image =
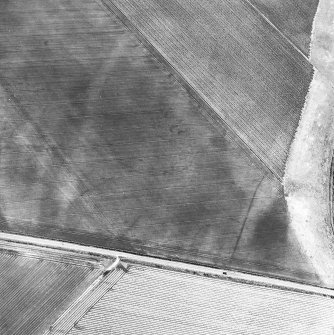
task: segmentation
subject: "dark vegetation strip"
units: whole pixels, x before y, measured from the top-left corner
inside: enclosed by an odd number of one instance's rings
[[[334,233],[334,151],[332,151],[332,155],[330,173],[329,194],[330,198],[329,204],[330,208],[330,218],[331,226]]]

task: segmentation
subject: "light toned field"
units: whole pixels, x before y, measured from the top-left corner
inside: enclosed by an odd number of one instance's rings
[[[301,51],[304,55],[309,56],[310,52],[311,35],[313,22],[318,6],[319,0],[247,0],[259,10],[261,14],[267,18],[273,25]]]
[[[127,265],[127,273],[118,268],[116,273],[110,274],[102,285],[87,296],[83,303],[77,305],[54,326],[54,330],[47,333],[49,335],[64,333],[71,335],[137,334],[164,334],[168,335],[183,334],[220,334],[237,335],[241,334],[282,335],[292,334],[297,335],[331,335],[333,330],[334,300],[328,297],[304,294],[266,287],[262,287],[218,279],[209,278],[131,264]],[[119,279],[115,280],[116,275]]]

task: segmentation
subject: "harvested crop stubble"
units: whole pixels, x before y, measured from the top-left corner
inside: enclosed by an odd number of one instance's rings
[[[229,128],[233,130],[237,138],[259,157],[262,162],[280,178],[283,176],[285,163],[289,147],[294,135],[312,76],[312,67],[302,54],[301,54],[249,4],[242,1],[222,1],[176,0],[126,1],[113,0],[114,4],[158,51],[169,62],[208,105],[219,115]]]

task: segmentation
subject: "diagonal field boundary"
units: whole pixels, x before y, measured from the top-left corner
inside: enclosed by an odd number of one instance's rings
[[[242,1],[180,1],[174,0],[167,3],[158,0],[146,1],[104,1],[105,4],[121,18],[127,25],[131,24],[181,76],[186,82],[215,113],[223,125],[234,133],[237,139],[247,147],[280,181],[283,177],[285,164],[291,142],[297,127],[313,72],[313,67],[301,52],[300,52],[249,4]]]

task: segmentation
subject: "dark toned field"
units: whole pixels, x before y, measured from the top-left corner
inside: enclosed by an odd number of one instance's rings
[[[39,248],[18,246],[14,244],[0,242],[0,249],[0,333],[7,335],[28,335],[43,334],[58,318],[84,291],[98,276],[101,272],[98,261],[86,259],[65,252],[63,253],[43,250]]]
[[[251,3],[274,25],[278,28],[280,32],[286,36],[297,48],[307,56],[309,55],[312,27],[315,14],[317,10],[319,0],[247,0]]]
[[[234,140],[235,136],[223,124],[216,126],[205,117],[212,111],[197,101],[175,79],[171,72],[153,56],[110,10],[94,1],[30,0],[0,1],[0,104],[1,120],[0,190],[1,230],[64,240],[219,267],[235,268],[321,285],[317,275],[301,251],[298,241],[291,230],[281,185],[251,154],[246,154]],[[248,24],[253,24],[256,36],[248,35],[247,54],[242,46],[246,41],[241,39],[237,50],[229,49],[233,33],[239,39],[244,28],[236,27],[224,35],[227,40],[215,40],[222,31],[222,21],[215,16],[202,31],[202,41],[194,40],[191,34],[200,28],[194,26],[181,36],[167,35],[154,44],[163,51],[169,50],[166,58],[177,56],[173,64],[182,67],[186,78],[201,86],[207,84],[207,96],[229,121],[255,152],[280,172],[301,108],[312,68],[282,40],[277,43],[271,30],[248,8],[241,6],[240,10],[247,11]],[[185,9],[179,8],[173,0],[170,9],[179,15],[174,17],[175,28],[190,21],[186,15],[190,2],[184,1]],[[148,29],[151,8],[137,16],[137,7],[127,7],[130,18]],[[159,30],[164,12],[161,5],[155,12],[159,17],[154,23]],[[227,18],[237,23],[230,7],[225,7]],[[195,17],[202,6],[195,0],[192,7]],[[177,44],[178,49],[170,48],[172,39]],[[190,51],[176,56],[185,47]],[[278,52],[280,60],[273,57],[273,52]],[[210,49],[216,41],[220,48]],[[188,64],[176,63],[184,59]],[[200,25],[208,18],[204,15]],[[215,33],[210,33],[216,23]],[[215,9],[208,5],[207,10]]]

